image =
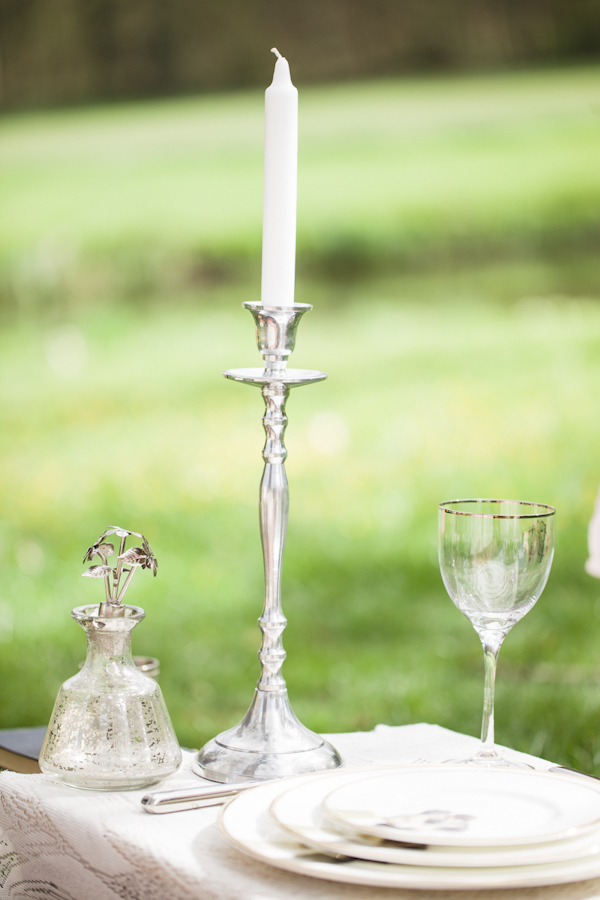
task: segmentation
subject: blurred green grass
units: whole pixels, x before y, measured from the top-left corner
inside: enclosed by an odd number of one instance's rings
[[[429,278],[411,283],[385,279],[349,288],[343,312],[324,301],[304,323],[296,354],[298,366],[327,366],[331,380],[290,397],[288,440],[292,507],[284,582],[288,659],[285,670],[296,712],[313,728],[332,731],[427,719],[476,734],[480,715],[482,678],[479,639],[444,594],[436,563],[436,504],[448,496],[489,494],[533,498],[556,504],[559,511],[556,563],[548,587],[534,610],[510,633],[500,660],[497,721],[499,740],[587,767],[598,764],[600,590],[582,571],[586,553],[585,529],[598,483],[600,307],[590,298],[530,297],[511,303],[493,296],[494,271],[479,274],[481,295],[436,295]],[[215,288],[207,309],[161,307],[147,317],[115,308],[90,311],[61,326],[22,325],[2,334],[0,365],[3,589],[0,611],[1,724],[44,722],[60,682],[73,672],[84,651],[83,636],[69,618],[70,607],[97,599],[98,585],[79,580],[79,557],[104,526],[117,522],[146,533],[161,563],[157,581],[140,574],[130,589],[130,601],[145,606],[149,617],[136,634],[136,651],[161,657],[163,687],[181,739],[193,746],[235,721],[248,706],[255,678],[262,577],[256,506],[262,447],[260,395],[220,379],[220,369],[256,362],[250,318],[238,305],[252,290]]]
[[[350,84],[301,90],[298,239],[300,273],[339,278],[416,265],[428,269],[441,263],[535,254],[550,257],[596,246],[600,235],[600,96],[597,66],[552,71]],[[3,117],[1,141],[0,288],[6,306],[48,305],[53,295],[73,295],[75,305],[110,292],[140,296],[198,286],[260,258],[262,167],[262,92],[7,116]]]
[[[295,711],[310,727],[327,732],[427,720],[477,734],[481,713],[482,667],[479,639],[443,591],[436,560],[437,502],[454,496],[501,495],[552,503],[558,507],[557,555],[550,581],[538,604],[509,636],[499,659],[497,740],[599,772],[600,587],[584,573],[587,526],[600,476],[598,268],[591,249],[598,209],[597,69],[490,77],[345,86],[303,92],[298,299],[316,306],[300,330],[294,365],[327,369],[330,380],[291,395],[288,434],[291,516],[284,576],[286,674]],[[3,574],[0,608],[0,726],[46,722],[59,685],[84,655],[84,636],[69,619],[70,607],[99,599],[99,586],[79,579],[84,549],[110,523],[145,532],[160,562],[158,579],[137,575],[127,598],[149,611],[135,638],[135,651],[161,657],[163,689],[181,741],[195,747],[245,713],[257,674],[262,571],[256,507],[263,437],[259,394],[219,377],[226,367],[258,364],[250,317],[239,306],[258,295],[256,264],[231,275],[240,259],[252,260],[260,245],[261,97],[249,95],[13,116],[4,119],[2,245],[5,296],[17,312],[0,331],[0,556]],[[192,277],[197,260],[228,260],[224,275]]]

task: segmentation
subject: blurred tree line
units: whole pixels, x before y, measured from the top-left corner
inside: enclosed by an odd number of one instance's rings
[[[355,0],[146,0],[0,0],[0,31],[1,101],[5,109],[229,89],[266,84],[273,68],[267,50],[275,45],[292,60],[295,79],[298,83],[391,75],[409,71],[494,67],[566,61],[600,56],[600,0]]]

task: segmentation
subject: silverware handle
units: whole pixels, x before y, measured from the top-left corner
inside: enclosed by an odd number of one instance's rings
[[[151,793],[142,797],[141,802],[143,810],[150,814],[161,814],[182,811],[223,804],[238,793],[262,783],[258,781],[249,781],[244,783],[217,784],[180,790],[167,791]]]

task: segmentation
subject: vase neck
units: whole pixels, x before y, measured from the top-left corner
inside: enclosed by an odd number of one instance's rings
[[[87,631],[87,654],[84,668],[100,669],[117,665],[133,665],[133,660],[131,646],[131,631],[115,632],[101,632],[95,631]]]

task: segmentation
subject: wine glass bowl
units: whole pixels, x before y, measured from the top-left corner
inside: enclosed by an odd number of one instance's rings
[[[555,509],[549,505],[524,501],[470,499],[443,502],[439,507],[439,557],[442,579],[450,597],[459,610],[471,621],[482,642],[485,667],[484,709],[482,731],[482,744],[477,754],[466,762],[493,765],[515,765],[499,757],[494,747],[493,703],[495,674],[498,652],[507,633],[533,606],[541,594],[548,579],[554,551]]]

